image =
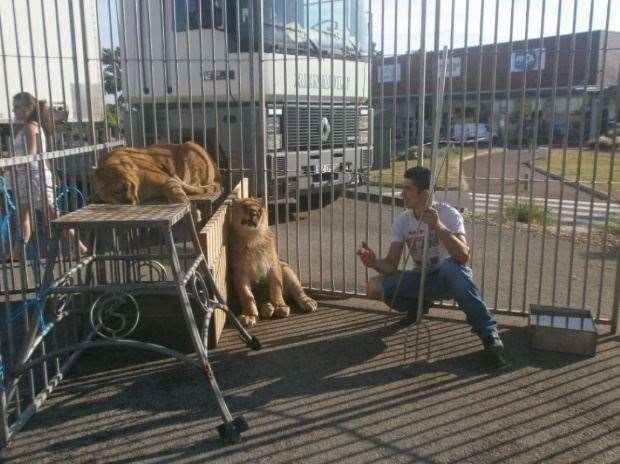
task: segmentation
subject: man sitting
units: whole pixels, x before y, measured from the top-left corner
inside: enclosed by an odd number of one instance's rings
[[[429,246],[427,257],[424,301],[454,298],[474,331],[482,339],[489,367],[504,368],[508,365],[504,357],[504,348],[497,329],[497,323],[486,307],[473,281],[471,268],[467,264],[471,253],[466,241],[463,217],[457,210],[447,204],[437,203],[429,207],[431,173],[429,169],[419,166],[408,169],[405,173],[402,194],[406,210],[397,217],[392,226],[392,238],[387,256],[381,260],[377,258],[375,252],[364,243],[357,253],[364,265],[377,271],[380,275],[371,278],[368,283],[368,295],[372,298],[381,299],[398,311],[408,313],[404,321],[410,323],[415,321],[418,307],[418,295],[422,266],[425,229],[429,228]],[[405,271],[400,288],[395,294],[401,275],[397,270],[405,242],[409,248],[414,264],[414,271]]]

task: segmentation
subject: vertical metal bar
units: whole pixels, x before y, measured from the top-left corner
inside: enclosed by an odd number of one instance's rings
[[[462,98],[462,108],[460,132],[459,168],[459,178],[458,183],[459,185],[457,202],[461,204],[461,190],[460,186],[463,185],[463,180],[464,142],[464,126],[466,117],[467,105],[468,81],[468,71],[469,51],[468,46],[469,24],[469,0],[465,0],[465,24],[464,37],[463,60],[463,71],[461,80]],[[472,180],[475,181],[475,172]],[[474,219],[472,215],[472,222]]]
[[[154,86],[154,65],[151,29],[151,14],[150,7],[151,1],[149,0],[145,2],[146,6],[146,17],[147,29],[148,53],[150,72],[150,91],[152,102],[152,110],[153,138],[152,143],[159,143],[158,125],[157,98]],[[164,94],[166,93],[164,88]]]
[[[532,211],[533,205],[534,181],[535,168],[534,170],[536,149],[538,142],[539,112],[541,95],[542,69],[540,62],[541,53],[544,47],[544,27],[546,8],[546,0],[542,1],[542,10],[540,30],[540,35],[538,53],[538,66],[534,123],[533,142],[531,145],[530,173],[529,202],[529,210]],[[530,239],[531,227],[532,220],[528,221],[526,240],[525,260],[524,279],[523,292],[522,296],[523,300],[522,312],[527,312],[527,289],[528,285],[527,280],[529,265]]]
[[[583,81],[583,91],[581,115],[580,118],[581,122],[580,126],[579,143],[577,170],[575,182],[576,186],[573,207],[573,220],[570,244],[570,249],[568,273],[567,307],[571,305],[572,287],[573,280],[572,277],[575,255],[575,242],[577,222],[577,215],[580,195],[581,171],[585,130],[586,116],[586,105],[588,97],[588,88],[591,70],[592,52],[591,54],[592,44],[592,31],[594,11],[594,0],[591,0],[590,5],[589,25],[588,28],[586,48],[586,66]],[[584,294],[584,305],[585,303],[585,292]]]
[[[450,165],[450,157],[452,153],[452,145],[451,141],[452,123],[453,99],[453,58],[454,36],[455,6],[455,0],[451,0],[450,41],[448,56],[445,58],[448,59],[448,76],[449,80],[448,84],[449,88],[447,117],[446,138],[446,166],[444,182],[445,187],[444,192],[444,201],[447,201]],[[460,191],[460,185],[458,187]]]
[[[493,307],[498,309],[499,289],[499,280],[502,268],[501,261],[501,256],[503,236],[504,208],[506,172],[506,159],[508,152],[508,142],[510,135],[510,104],[512,83],[511,74],[512,76],[510,63],[506,69],[505,86],[505,94],[506,112],[504,118],[504,128],[501,170],[501,182],[499,208],[498,217],[499,215],[498,239],[497,262],[497,270],[495,278],[495,295]],[[507,57],[512,57],[513,44],[515,0],[511,0],[509,40]],[[518,173],[514,175],[518,179]]]
[[[177,112],[178,134],[178,138],[177,143],[183,143],[182,111],[181,102],[181,95],[179,73],[178,41],[177,23],[178,21],[177,17],[176,4],[172,4],[172,30],[174,53],[175,79],[175,85],[177,100]],[[189,23],[185,26],[189,28]]]
[[[526,72],[524,69],[522,77],[521,102],[519,124],[517,155],[517,178],[520,178],[519,171],[521,164],[521,158],[523,135],[523,124],[525,107],[526,85],[527,79]],[[511,257],[508,310],[512,309],[512,299],[514,280],[515,259],[516,245],[517,215],[515,214],[513,220],[512,250]],[[528,38],[529,28],[530,0],[527,0],[525,23],[525,37],[524,42],[525,46],[524,53],[526,57],[529,45]],[[514,205],[518,207],[519,201],[519,181],[515,182],[515,194]]]
[[[355,83],[354,100],[355,119],[354,124],[355,131],[354,146],[354,173],[353,177],[354,183],[354,215],[353,220],[354,228],[353,253],[358,242],[357,235],[357,225],[358,215],[357,211],[358,203],[357,199],[358,197],[358,147],[359,125],[358,81],[359,79],[359,61],[360,57],[359,50],[359,40],[360,36],[359,29],[359,0],[355,0],[355,6],[354,10],[355,16],[355,56],[354,79]],[[358,294],[358,260],[353,258],[354,268],[354,277],[353,290],[354,294]]]
[[[307,196],[308,220],[308,236],[307,240],[308,250],[308,258],[312,255],[312,240],[311,227],[312,219],[311,208],[312,186],[312,176],[310,170],[311,125],[310,86],[310,52],[311,46],[309,34],[310,28],[310,15],[309,2],[306,2],[306,73],[307,77],[306,82],[306,91],[307,119],[308,123],[307,127],[308,139],[308,143],[306,153],[306,164],[308,167],[307,187],[308,191]],[[312,260],[308,259],[308,287],[312,287]]]
[[[369,108],[368,121],[368,160],[369,164],[364,168],[368,177],[366,180],[366,215],[365,219],[366,223],[365,239],[365,243],[369,243],[370,226],[369,222],[370,216],[370,171],[374,164],[375,143],[374,136],[374,111],[371,111],[371,107],[374,107],[372,98],[373,80],[373,69],[374,63],[373,56],[374,54],[372,12],[372,0],[368,0],[368,6],[369,10],[368,15],[368,69],[368,97],[367,104]],[[364,267],[365,277],[365,282],[369,281],[369,271],[367,267]]]
[[[481,90],[482,72],[482,66],[484,55],[483,41],[485,0],[481,0],[480,7],[480,21],[479,34],[478,57],[477,88],[475,115],[475,130],[474,145],[473,164],[474,180],[472,184],[472,217],[475,218],[476,212],[476,205],[477,163],[479,143],[478,134],[478,126],[480,122]],[[472,220],[470,229],[472,238],[476,236],[475,229],[476,221]],[[475,247],[472,247],[470,253],[470,259],[473,266],[475,258]],[[481,284],[481,295],[484,299],[484,286]],[[483,250],[486,250],[486,241],[483,244]]]
[[[397,100],[397,92],[399,84],[397,78],[400,67],[400,63],[398,53],[398,19],[399,9],[398,0],[394,0],[394,70],[395,78],[392,84],[392,128],[390,140],[391,147],[394,147],[390,151],[391,155],[390,159],[390,163],[392,171],[391,194],[391,220],[392,224],[394,221],[396,205],[395,200],[395,167],[397,155],[396,136],[398,125]]]
[[[616,138],[618,134],[617,128],[619,124],[615,124],[612,133],[613,139],[612,150],[610,156],[610,161],[609,174],[607,184],[607,196],[605,220],[603,231],[603,240],[602,253],[601,270],[600,274],[597,307],[597,317],[600,318],[600,312],[603,289],[604,276],[607,253],[607,244],[609,229],[610,212],[612,189],[612,185],[614,176],[615,162],[617,147]],[[612,319],[617,318],[618,300],[620,292],[620,261],[616,261],[616,283],[614,291],[614,304],[612,307]],[[620,66],[618,69],[618,77],[616,91],[614,97],[618,103],[620,84]],[[618,328],[617,324],[612,324],[612,331],[616,332]]]
[[[204,54],[203,45],[204,47],[203,32],[206,26],[203,22],[204,15],[203,8],[203,0],[198,0],[199,31],[199,49],[200,71],[200,83],[202,115],[202,145],[206,148],[208,146],[207,141],[207,117],[206,104],[205,79]],[[216,147],[216,152],[211,154],[216,160],[218,156]],[[211,28],[214,28],[214,24],[211,24]],[[240,31],[239,26],[237,26],[237,30]],[[238,76],[241,71],[238,69]],[[238,78],[240,85],[240,75]]]
[[[343,81],[342,90],[343,126],[344,141],[343,139],[343,153],[342,164],[339,176],[341,177],[342,189],[342,239],[342,271],[343,275],[342,290],[343,294],[347,292],[346,283],[346,261],[347,263],[345,224],[346,197],[345,190],[346,184],[345,180],[346,168],[346,153],[347,139],[346,135],[347,131],[347,100],[346,95],[347,87],[346,83],[347,65],[347,45],[346,41],[347,31],[347,6],[348,2],[343,0],[343,19],[342,62],[343,74],[342,83]]]
[[[562,164],[560,176],[563,179],[565,175],[568,138],[568,134],[570,126],[570,101],[572,97],[575,59],[576,35],[577,14],[578,6],[578,0],[575,0],[573,7],[573,19],[569,63],[568,80],[565,110],[565,131],[562,143]],[[554,250],[553,271],[552,299],[551,304],[555,304],[558,265],[559,243],[559,234],[560,230],[563,206],[564,186],[565,182],[560,182],[560,189],[558,211],[558,219],[556,227],[556,237]]]
[[[141,145],[147,145],[146,136],[145,116],[144,105],[144,89],[143,62],[144,58],[142,54],[143,47],[142,43],[141,16],[141,7],[138,9],[138,2],[134,2],[133,6],[135,39],[136,57],[135,69],[137,70],[138,80],[139,103],[140,107],[140,125],[142,133]]]
[[[80,0],[81,25],[82,35],[82,45],[85,74],[86,97],[87,105],[87,111],[90,124],[90,141],[93,146],[96,142],[96,132],[93,111],[93,103],[91,89],[90,61],[88,48],[89,42],[86,26],[86,24],[84,0]],[[86,196],[89,192],[87,177],[87,173],[83,172],[84,177],[83,182],[83,189]],[[95,160],[97,157],[97,150],[93,148]],[[88,168],[84,163],[84,169]]]
[[[380,74],[381,78],[380,95],[380,120],[379,124],[380,130],[379,143],[380,147],[379,172],[379,204],[378,211],[379,233],[378,251],[379,256],[383,256],[383,216],[382,212],[383,198],[383,172],[385,145],[384,141],[385,123],[385,89],[386,81],[385,54],[385,0],[381,0],[381,70]],[[396,73],[396,65],[394,62],[393,67],[394,73]]]
[[[267,174],[267,155],[266,132],[266,104],[264,84],[264,65],[265,61],[264,56],[264,5],[264,1],[259,1],[258,17],[259,33],[259,88],[260,110],[259,118],[260,122],[259,127],[259,137],[261,142],[259,152],[262,165],[262,177],[261,181],[263,197],[265,206],[267,206],[268,197]]]
[[[421,0],[421,21],[420,44],[420,60],[419,77],[418,110],[418,165],[423,167],[424,161],[424,139],[425,109],[426,87],[426,27],[427,5],[427,0]]]
[[[251,20],[249,20],[250,33],[249,34],[249,72],[250,78],[248,83],[250,91],[250,140],[253,164],[252,165],[252,170],[254,177],[252,193],[255,197],[257,193],[258,175],[258,165],[256,135],[257,131],[256,108],[255,81],[255,44],[256,46],[254,23],[254,1],[249,1],[249,11]]]
[[[495,16],[494,29],[493,52],[492,79],[491,85],[490,107],[490,127],[488,144],[487,167],[486,175],[487,179],[484,211],[485,216],[483,238],[482,266],[481,289],[481,295],[484,291],[487,256],[486,247],[488,236],[489,208],[490,183],[491,171],[491,160],[493,156],[493,144],[495,132],[495,104],[497,76],[498,46],[498,34],[499,12],[499,0],[495,1]],[[497,296],[498,287],[496,286],[493,293]],[[481,61],[484,55],[481,53]],[[476,136],[478,130],[476,127]],[[498,244],[498,250],[500,249]]]
[[[7,112],[10,136],[11,140],[15,140],[15,131],[12,118],[10,116],[12,110],[11,106],[11,98],[9,90],[9,84],[7,68],[6,53],[2,18],[0,15],[0,55],[2,58],[3,76],[5,80],[5,91],[7,106]],[[9,311],[5,311],[5,324],[7,328],[8,350],[9,357],[12,359],[15,352],[15,345],[13,333],[13,325],[11,320]],[[5,294],[5,304],[8,309],[10,307],[9,292],[5,289],[9,289],[8,274],[5,270],[7,266],[4,262],[2,272]],[[8,437],[8,433],[6,429],[8,419],[7,408],[2,405],[4,437]],[[17,415],[21,415],[21,395],[18,388],[15,398],[15,406]],[[11,262],[13,258],[11,234],[9,233],[9,237],[8,244],[6,244]],[[15,277],[13,271],[13,266],[10,266],[11,288],[15,288]],[[9,143],[8,150],[11,155],[15,155],[13,143]],[[8,199],[4,197],[4,203],[5,211],[8,210]],[[12,178],[15,179],[15,169],[13,166],[11,174]],[[2,392],[3,397],[6,392]],[[15,212],[19,214],[19,210]]]
[[[188,0],[185,0],[186,27],[186,34],[187,72],[188,96],[188,110],[190,121],[190,140],[194,141],[194,119],[193,108],[192,85],[191,83],[192,69],[191,65],[192,61],[190,37],[190,28],[189,13]],[[199,33],[202,30],[202,19],[200,16],[198,19],[199,28],[198,26]],[[224,13],[225,21],[227,25],[226,16]],[[229,51],[226,45],[226,53]],[[198,0],[198,4],[203,0]],[[226,5],[226,1],[223,3]],[[227,46],[226,39],[225,41]]]
[[[239,181],[241,182],[242,196],[248,194],[243,189],[245,184],[242,181],[245,175],[245,168],[244,164],[245,152],[244,116],[243,115],[242,89],[241,82],[242,69],[241,58],[241,31],[240,14],[241,4],[240,0],[236,0],[236,12],[237,58],[237,95],[238,109],[239,131],[239,143],[240,149],[238,153],[240,166],[240,174]],[[289,260],[288,251],[288,233],[287,236],[287,261]],[[253,86],[253,80],[249,83]],[[288,230],[288,219],[287,221],[287,232]],[[288,211],[288,202],[287,204],[287,213]],[[288,189],[288,181],[287,183],[287,191]]]
[[[335,292],[334,261],[334,240],[335,218],[334,202],[335,198],[334,173],[334,159],[335,139],[331,136],[330,159],[330,166],[332,171],[332,175],[330,179],[330,193],[331,197],[330,208],[330,270],[331,290]],[[330,34],[330,120],[334,122],[334,110],[335,106],[334,95],[334,34]],[[334,32],[334,4],[335,0],[330,0],[330,30]]]
[[[411,79],[412,57],[411,36],[412,38],[412,0],[408,0],[407,31],[407,68],[406,77],[407,81],[406,92],[406,109],[405,152],[404,162],[405,164],[405,172],[408,168],[408,164],[411,140],[410,134],[411,118]]]
[[[159,9],[161,21],[162,59],[163,82],[164,108],[166,127],[166,142],[171,144],[170,121],[170,114],[168,96],[170,89],[170,77],[168,72],[169,64],[169,57],[167,56],[168,44],[169,40],[166,32],[168,24],[166,10],[164,4],[164,0],[160,0]],[[173,24],[172,33],[175,34],[175,28]],[[217,161],[217,154],[215,154],[215,158]]]
[[[213,98],[214,118],[215,124],[214,129],[215,135],[214,148],[216,152],[214,155],[218,162],[219,167],[220,148],[219,141],[219,121],[218,106],[217,83],[217,72],[215,42],[215,7],[214,0],[210,0],[211,30],[211,52],[213,76]],[[263,63],[262,56],[260,53],[260,67]],[[263,125],[261,127],[263,130],[267,126]],[[258,166],[255,166],[256,171],[258,172]],[[267,195],[266,190],[264,190],[264,195]],[[264,104],[261,109],[265,110]],[[263,74],[259,74],[260,79]],[[249,2],[253,4],[253,1]],[[262,33],[261,35],[261,41],[262,39]]]
[[[271,119],[274,130],[272,138],[273,142],[273,153],[271,157],[271,171],[273,179],[273,193],[275,204],[274,210],[275,222],[275,230],[276,248],[279,252],[280,237],[279,228],[279,210],[277,160],[277,147],[275,130],[277,114],[276,107],[276,84],[275,80],[276,72],[276,40],[275,29],[276,17],[275,13],[276,5],[276,0],[270,0],[272,16],[271,18],[272,26],[272,51],[271,55],[272,81],[271,110],[272,112]]]
[[[118,10],[119,6],[119,0],[116,0],[116,10],[119,33],[122,33],[122,37],[124,61],[122,68],[125,74],[125,80],[122,91],[128,114],[127,117],[129,125],[129,140],[131,147],[135,144],[133,132],[132,102],[131,87],[128,53],[127,37],[126,32],[127,28],[125,26],[126,22],[125,15],[124,0],[120,0],[122,6],[120,6],[122,14],[120,14]],[[79,101],[77,103],[79,106]]]
[[[323,141],[321,136],[319,147],[319,220],[319,273],[320,289],[324,290],[323,279],[323,210],[322,206],[323,192]],[[319,120],[322,124],[323,113],[322,76],[322,64],[323,60],[322,51],[322,1],[318,0],[318,7],[318,66],[319,86],[318,90],[319,94]],[[285,17],[286,19],[286,0],[284,1]],[[333,165],[332,167],[332,177],[333,175]],[[332,119],[331,124],[335,123]],[[286,42],[286,33],[285,40]],[[285,68],[286,70],[286,61]]]
[[[602,115],[605,84],[605,74],[607,62],[608,48],[608,42],[610,15],[610,0],[608,0],[605,28],[604,32],[605,36],[603,48],[603,54],[602,63],[599,69],[601,69],[600,78],[599,101],[596,110],[596,118],[595,147],[594,162],[591,186],[592,190],[596,190],[598,161],[600,145],[600,132]],[[589,268],[592,226],[592,219],[594,207],[594,195],[590,195],[589,217],[586,250],[585,257],[584,282],[582,292],[582,308],[586,307],[586,295],[588,286]],[[600,300],[596,310],[596,319],[600,319]],[[599,35],[597,54],[600,53],[600,32]],[[608,203],[610,198],[608,194]],[[605,255],[603,253],[603,260]]]
[[[561,41],[560,37],[562,10],[562,2],[558,1],[558,5],[555,44],[555,58],[553,72],[552,95],[551,102],[552,114],[548,139],[549,152],[547,157],[546,172],[550,171],[554,134],[556,114],[556,103],[557,93],[558,75]],[[541,256],[539,270],[539,277],[537,301],[540,305],[542,296],[542,283],[545,258],[546,244],[547,221],[548,207],[549,183],[549,176],[545,176],[544,210],[541,243]]]
[[[106,142],[110,142],[109,137],[109,128],[107,114],[107,110],[105,98],[105,93],[106,95],[103,67],[103,63],[101,55],[102,48],[101,39],[99,17],[100,5],[99,0],[95,0],[94,4],[95,8],[95,23],[97,30],[97,42],[98,58],[94,59],[98,62],[99,77],[101,84],[101,101],[103,112],[103,123],[105,135],[103,140]],[[95,157],[95,162],[97,162],[97,158]],[[62,251],[60,253],[62,256]]]
[[[296,211],[298,212],[301,205],[301,201],[300,190],[301,186],[300,177],[300,123],[300,109],[299,86],[299,80],[297,77],[299,74],[299,21],[300,3],[296,1],[295,6],[295,92],[295,104],[296,122],[295,126],[296,136]],[[301,252],[300,245],[300,225],[299,214],[296,214],[296,269],[297,275],[300,275],[300,256]],[[287,132],[288,130],[288,120],[287,122]]]
[[[233,186],[233,181],[232,172],[233,168],[232,155],[231,119],[230,101],[231,87],[230,82],[229,45],[228,40],[229,36],[228,23],[228,9],[227,11],[228,0],[224,0],[223,18],[224,26],[225,69],[226,102],[226,113],[227,121],[226,125],[227,133],[228,168],[229,185],[232,191]],[[190,96],[191,94],[191,85],[190,87]],[[191,96],[190,98],[190,105],[191,103]]]

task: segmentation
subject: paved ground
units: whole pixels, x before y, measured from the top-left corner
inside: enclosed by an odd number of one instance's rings
[[[469,192],[486,192],[488,186],[490,193],[500,194],[502,189],[502,178],[509,179],[528,179],[532,178],[531,168],[522,163],[526,161],[531,161],[531,153],[526,151],[509,150],[505,157],[501,153],[492,155],[490,161],[487,153],[482,152],[475,158],[471,157],[463,161],[464,174],[468,184]],[[573,201],[578,197],[578,201],[590,201],[590,195],[581,191],[577,195],[577,189],[550,178],[540,173],[534,172],[532,187],[534,197],[559,199],[561,197],[565,200]],[[503,187],[505,194],[515,195],[516,181],[506,180]],[[524,190],[525,184],[521,181],[519,187],[520,195],[529,195],[529,191]],[[472,180],[475,174],[476,180]],[[594,201],[601,201],[599,198]]]
[[[265,346],[261,352],[250,352],[228,328],[219,349],[211,356],[232,412],[244,415],[251,427],[239,445],[222,447],[214,429],[220,420],[200,372],[171,361],[140,356],[123,350],[86,353],[78,366],[27,426],[12,447],[1,452],[0,457],[6,463],[200,462],[245,463],[362,463],[395,462],[452,463],[558,462],[611,463],[620,461],[620,337],[601,336],[598,354],[594,359],[529,350],[522,319],[502,317],[502,333],[514,364],[513,371],[499,375],[489,375],[480,368],[479,343],[456,312],[431,310],[431,362],[426,362],[425,340],[420,346],[425,355],[412,365],[414,330],[399,329],[383,308],[360,299],[338,301],[322,301],[320,311],[311,315],[295,314],[288,319],[263,322],[254,330]],[[178,319],[159,320],[160,330],[149,330],[148,338],[187,348],[187,338],[182,334]]]
[[[495,377],[480,370],[479,345],[457,311],[431,310],[432,363],[411,364],[413,334],[398,328],[382,306],[359,298],[322,301],[318,313],[261,323],[255,331],[266,349],[251,353],[228,328],[212,359],[230,407],[236,414],[244,414],[251,426],[241,445],[223,448],[213,428],[220,422],[214,402],[207,397],[207,384],[198,372],[174,362],[120,350],[87,352],[67,379],[20,434],[12,447],[0,453],[5,462],[335,462],[450,462],[493,463],[516,462],[620,462],[620,391],[619,336],[610,336],[602,325],[598,354],[594,359],[529,350],[523,318],[501,316],[502,334],[514,363],[513,371]],[[538,233],[501,228],[491,224],[468,223],[468,232],[474,248],[474,272],[490,306],[520,311],[533,302],[580,305],[584,296],[587,308],[607,319],[611,315],[618,250],[608,250],[565,239],[543,238]],[[295,268],[299,257],[302,280],[317,287],[364,291],[365,271],[355,261],[354,250],[363,238],[376,248],[389,242],[389,226],[398,209],[348,199],[277,226],[281,253]],[[148,308],[138,336],[188,350],[188,341],[177,316],[170,317],[174,304],[162,300],[160,308]]]

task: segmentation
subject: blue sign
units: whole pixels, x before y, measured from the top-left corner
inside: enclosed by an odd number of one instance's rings
[[[545,49],[532,49],[528,50],[517,50],[512,52],[511,59],[511,71],[516,72],[533,71],[544,70],[545,64]]]

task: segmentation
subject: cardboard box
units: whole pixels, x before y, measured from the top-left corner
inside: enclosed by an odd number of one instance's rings
[[[590,311],[585,310],[536,305],[531,305],[528,326],[528,331],[530,346],[535,349],[591,356],[596,355],[597,337],[597,331]]]

